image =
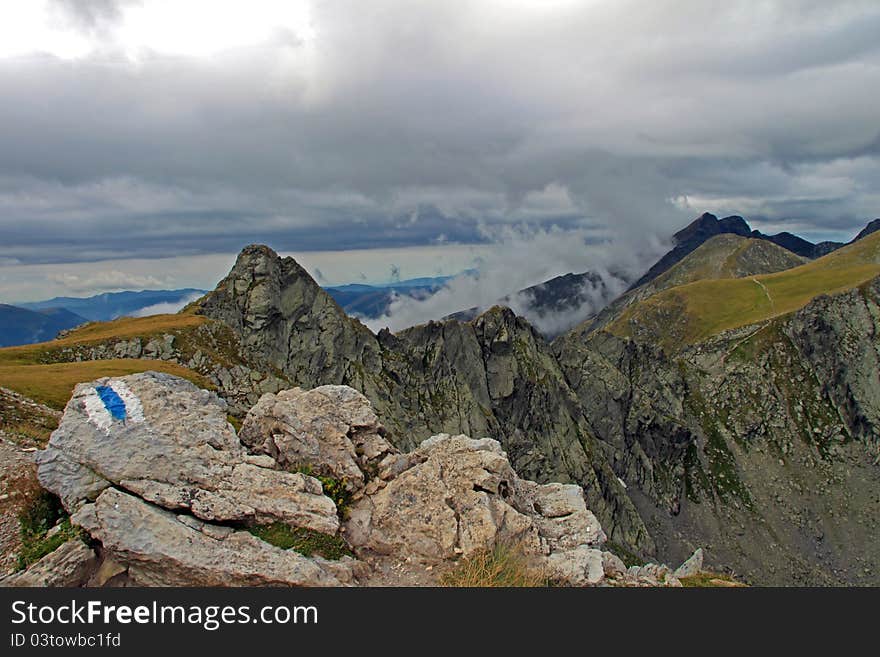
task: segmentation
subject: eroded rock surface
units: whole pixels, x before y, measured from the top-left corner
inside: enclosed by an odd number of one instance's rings
[[[498,440],[443,434],[426,439],[410,453],[401,453],[384,438],[385,431],[366,397],[346,386],[324,386],[308,391],[296,388],[264,396],[249,413],[239,437],[226,420],[226,405],[215,395],[173,376],[150,372],[78,385],[46,450],[37,454],[38,478],[47,489],[58,494],[94,550],[74,539],[7,583],[20,582],[50,585],[246,586],[257,585],[327,586],[437,583],[439,574],[455,568],[459,561],[503,545],[522,551],[551,582],[574,586],[675,581],[669,569],[628,570],[613,554],[600,550],[607,537],[586,503],[583,488],[573,484],[542,484],[519,478]],[[266,523],[284,523],[292,531],[313,531],[343,540],[356,556],[332,560],[277,547],[257,537],[249,530]],[[345,482],[350,507],[338,508],[313,476],[288,471],[295,468]]]

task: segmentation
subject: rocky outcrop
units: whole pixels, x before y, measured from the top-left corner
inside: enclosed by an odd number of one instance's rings
[[[442,434],[424,441],[415,451],[402,455],[389,455],[381,463],[377,478],[367,486],[367,494],[353,506],[345,527],[347,540],[355,547],[382,555],[403,554],[427,563],[436,563],[460,556],[467,557],[500,544],[517,544],[536,556],[563,553],[579,547],[600,545],[606,538],[594,516],[586,509],[582,490],[576,485],[549,484],[543,486],[521,479],[516,475],[497,441]]]
[[[572,484],[540,484],[519,478],[497,440],[440,434],[423,441],[413,452],[401,453],[383,438],[384,431],[366,397],[345,386],[325,386],[309,391],[295,389],[265,396],[248,414],[241,441],[225,420],[225,405],[218,397],[176,377],[150,372],[78,385],[47,448],[37,455],[39,481],[58,496],[94,549],[75,538],[3,585],[44,585],[249,586],[254,585],[333,586],[382,583],[389,564],[448,572],[458,561],[504,545],[516,546],[554,583],[572,585],[656,583],[674,585],[676,580],[625,569],[617,558],[600,548],[607,538],[595,516],[587,509],[583,488]],[[280,548],[261,539],[253,529],[268,523],[337,538],[357,556],[333,560]],[[325,493],[321,482],[307,474],[286,471],[291,467],[326,473],[325,486],[340,474],[347,483],[352,502],[343,511]]]
[[[266,586],[271,585],[302,586],[339,586],[354,583],[351,560],[334,562],[316,557],[306,557],[294,551],[279,549],[255,537],[248,532],[221,525],[204,523],[190,515],[176,514],[115,488],[108,488],[91,504],[85,505],[71,518],[103,545],[103,550],[126,569],[127,581],[142,586]]]
[[[615,449],[610,459],[666,560],[681,561],[698,545],[711,546],[712,562],[732,569],[750,581],[771,584],[865,584],[875,581],[880,568],[880,552],[877,548],[880,477],[878,402],[880,283],[877,279],[857,290],[817,298],[796,313],[726,333],[670,356],[659,348],[598,332],[588,335],[568,335],[553,346],[564,371],[598,437]]]
[[[246,354],[235,333],[223,323],[209,321],[200,325],[183,327],[161,334],[68,344],[47,351],[44,357],[49,362],[70,362],[118,359],[155,359],[179,364],[205,377],[221,394],[233,414],[241,416],[266,393],[288,388],[290,382],[257,353]]]
[[[597,442],[549,346],[527,322],[506,308],[495,307],[472,322],[433,322],[394,334],[382,330],[377,337],[345,313],[292,258],[281,258],[265,246],[253,246],[245,248],[228,276],[201,302],[200,313],[232,327],[248,358],[267,358],[292,384],[307,388],[329,384],[350,386],[368,397],[388,431],[387,440],[400,450],[415,449],[423,436],[440,432],[498,439],[517,472],[542,482],[557,481],[576,483],[587,491],[587,499],[613,541],[650,555],[654,545],[627,493],[618,484],[606,457],[606,448]]]
[[[237,522],[267,523],[279,521],[331,534],[339,528],[335,505],[323,495],[320,482],[313,478],[274,469],[275,461],[249,456],[226,418],[226,404],[218,397],[174,376],[156,373],[144,373],[78,385],[57,430],[52,435],[47,449],[37,456],[38,476],[44,487],[60,496],[66,508],[73,510],[96,499],[103,490],[111,486],[125,490],[164,508],[185,512],[203,520],[222,523]],[[105,406],[107,395],[123,401],[125,417],[118,419]]]
[[[43,486],[60,497],[76,523],[102,544],[106,554],[126,568],[131,583],[150,585],[290,584],[329,585],[353,582],[352,566],[344,562],[333,564],[278,550],[249,534],[247,527],[278,522],[324,534],[335,534],[340,526],[335,503],[324,495],[321,482],[307,475],[280,470],[272,457],[249,454],[226,419],[226,404],[219,397],[175,376],[150,372],[78,385],[47,448],[37,455],[38,476]]]
[[[360,491],[365,485],[365,473],[374,472],[384,456],[397,450],[382,436],[385,432],[371,406],[364,396],[346,386],[322,386],[309,391],[296,388],[266,395],[249,411],[239,434],[240,439],[252,452],[269,455],[282,467],[289,469],[308,466],[314,473],[332,477],[343,482],[350,491]]]
[[[78,587],[86,584],[95,570],[98,562],[95,552],[82,541],[73,539],[64,543],[55,550],[25,570],[0,579],[0,586],[19,587]]]

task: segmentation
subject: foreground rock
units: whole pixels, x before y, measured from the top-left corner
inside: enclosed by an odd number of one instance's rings
[[[249,456],[226,418],[226,405],[219,397],[177,377],[153,372],[77,385],[58,428],[52,435],[48,448],[37,456],[40,484],[59,495],[67,508],[73,510],[96,498],[108,486],[116,486],[164,508],[186,512],[205,521],[265,523],[279,521],[331,534],[339,527],[335,505],[323,495],[320,482],[306,475],[277,471],[273,460]],[[98,390],[124,401],[127,415],[124,419],[114,418],[99,397]]]
[[[401,453],[388,442],[367,398],[346,386],[324,386],[307,392],[298,388],[264,396],[248,415],[239,438],[226,420],[226,406],[217,396],[176,377],[151,372],[78,385],[46,450],[37,454],[38,476],[44,487],[60,496],[75,525],[82,528],[93,549],[74,539],[30,568],[2,583],[40,585],[252,586],[257,585],[327,586],[437,583],[438,576],[455,568],[459,561],[503,545],[520,550],[548,581],[564,585],[678,585],[665,565],[627,569],[618,558],[600,548],[607,538],[595,516],[587,509],[583,490],[574,484],[540,484],[519,478],[497,440],[438,434],[408,453]],[[358,558],[332,560],[282,549],[256,537],[248,530],[268,522],[343,540]],[[313,476],[286,471],[292,468],[323,475],[326,485],[342,486],[347,507],[338,509]]]

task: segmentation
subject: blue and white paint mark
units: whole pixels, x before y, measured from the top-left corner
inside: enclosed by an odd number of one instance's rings
[[[84,408],[90,422],[108,434],[114,422],[135,423],[144,421],[143,410],[140,400],[122,380],[116,380],[104,385],[96,386],[87,390],[83,397]]]

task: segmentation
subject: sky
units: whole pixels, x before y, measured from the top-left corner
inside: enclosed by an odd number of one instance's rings
[[[259,242],[296,257],[324,284],[386,281],[397,267],[402,278],[455,273],[478,265],[495,271],[460,300],[498,296],[556,274],[608,265],[620,257],[636,268],[649,265],[671,234],[701,213],[740,214],[764,232],[788,230],[812,239],[850,239],[867,221],[880,215],[880,3],[869,1],[557,0],[302,0],[2,0],[0,18],[0,303],[140,288],[214,287],[244,245]]]

